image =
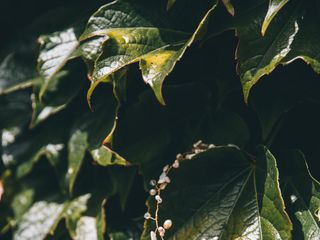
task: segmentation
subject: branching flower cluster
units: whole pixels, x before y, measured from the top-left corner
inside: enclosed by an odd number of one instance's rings
[[[150,196],[154,197],[156,203],[156,207],[154,215],[149,212],[145,212],[144,219],[154,221],[156,226],[155,230],[150,231],[150,236],[151,240],[157,240],[158,234],[162,240],[164,240],[165,233],[172,227],[173,223],[171,219],[166,219],[162,225],[159,222],[159,209],[160,205],[163,201],[161,197],[161,191],[165,189],[167,185],[171,183],[171,179],[169,177],[169,172],[173,169],[178,169],[180,165],[180,162],[186,160],[190,160],[198,154],[203,152],[209,149],[216,147],[214,144],[205,144],[200,140],[194,144],[191,151],[183,154],[180,153],[176,155],[176,159],[174,161],[171,165],[166,165],[163,170],[158,180],[154,179],[150,181],[151,188],[149,191]]]

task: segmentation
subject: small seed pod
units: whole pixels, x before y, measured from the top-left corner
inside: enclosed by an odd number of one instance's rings
[[[158,204],[162,203],[162,198],[158,195],[156,195],[155,198]]]
[[[166,174],[164,171],[160,176],[158,182],[158,184],[161,184],[165,182]]]
[[[153,230],[152,232],[151,230],[150,235],[151,240],[157,240],[157,237],[155,232]]]
[[[168,170],[169,166],[170,165],[166,165],[163,169],[163,172],[166,172]]]
[[[180,163],[179,162],[178,160],[175,160],[172,166],[174,168],[179,168]]]
[[[176,155],[176,159],[178,160],[182,160],[183,159],[183,155],[180,153]]]
[[[154,189],[150,189],[149,194],[152,196],[156,195],[157,191]]]
[[[191,160],[195,155],[196,154],[187,154],[186,157],[187,160]]]
[[[148,212],[147,211],[144,215],[145,220],[146,219],[150,219],[151,217],[150,213]]]
[[[168,183],[162,183],[164,184],[160,184],[159,188],[162,190],[164,190],[166,188],[167,184]]]
[[[202,143],[202,140],[197,141],[194,145],[193,143],[193,146],[194,148],[198,148]]]
[[[158,229],[159,233],[160,236],[163,237],[164,237],[165,233],[165,229],[164,228],[160,226]]]
[[[171,180],[167,175],[164,180],[165,180],[166,183],[170,183],[171,181]]]
[[[170,229],[172,226],[172,220],[168,219],[166,220],[165,221],[163,225],[164,229]]]
[[[195,149],[194,153],[195,152],[197,154],[203,152],[203,150],[199,149]]]
[[[152,179],[151,181],[150,179],[150,185],[152,186],[156,186],[157,183],[156,180]]]

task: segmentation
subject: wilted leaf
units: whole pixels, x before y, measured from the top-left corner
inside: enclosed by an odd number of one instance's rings
[[[170,176],[172,181],[161,195],[163,202],[160,206],[159,215],[159,224],[163,223],[165,219],[172,219],[174,227],[166,232],[166,239],[271,239],[291,239],[291,223],[284,209],[284,204],[280,192],[278,180],[278,172],[275,159],[267,149],[261,147],[256,162],[234,147],[217,147],[195,156],[192,160],[183,162],[179,169],[173,170]],[[148,220],[142,239],[149,239],[150,230],[154,229],[153,221]],[[148,202],[152,214],[154,210],[155,200],[151,196]]]

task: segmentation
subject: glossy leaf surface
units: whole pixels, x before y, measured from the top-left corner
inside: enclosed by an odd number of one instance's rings
[[[291,223],[284,209],[284,205],[278,183],[278,173],[275,159],[267,149],[261,147],[255,163],[235,147],[218,147],[197,155],[191,161],[185,160],[179,169],[173,171],[170,177],[172,181],[162,195],[163,202],[160,206],[159,215],[161,224],[165,219],[171,218],[174,224],[172,229],[167,232],[167,239],[183,239],[187,238],[196,239],[279,239],[291,239]],[[148,239],[149,233],[154,226],[149,219],[142,239]],[[155,200],[151,197],[148,202],[149,209],[154,209]],[[216,180],[208,181],[209,177]]]

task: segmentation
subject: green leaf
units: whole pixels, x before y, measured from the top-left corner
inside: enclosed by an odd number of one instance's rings
[[[124,166],[128,164],[128,162],[118,154],[115,154],[106,147],[104,146],[101,147],[90,151],[92,157],[95,162],[102,166],[120,165],[122,165]]]
[[[76,130],[71,136],[71,137],[68,144],[68,170],[67,177],[69,181],[69,192],[71,193],[73,189],[74,184],[79,171],[82,165],[88,145],[88,134],[85,132],[80,131],[82,130]]]
[[[222,2],[226,8],[229,13],[233,16],[235,15],[235,11],[233,6],[230,1],[231,0],[222,0]]]
[[[77,223],[80,219],[82,217],[83,213],[87,211],[87,203],[90,197],[90,194],[89,194],[78,197],[76,200],[75,200],[70,203],[67,210],[66,211],[66,224],[69,230],[70,235],[74,238],[76,236],[76,232],[74,230],[76,227]]]
[[[35,64],[36,60],[36,54],[37,50],[35,41],[33,39],[34,34],[30,34],[29,39],[25,38],[24,37],[24,41],[16,41],[10,42],[10,47],[8,46],[3,48],[4,50],[1,55],[0,70],[0,95],[7,94],[33,86],[39,83],[40,79],[38,77]]]
[[[319,238],[320,234],[320,223],[318,215],[320,207],[320,182],[313,178],[308,168],[304,155],[299,151],[293,150],[286,153],[284,160],[286,160],[285,172],[287,176],[284,185],[283,190],[288,208],[288,211],[294,224],[294,235],[302,238],[306,240],[313,240]]]
[[[167,0],[167,10],[170,10],[173,6],[175,4],[176,0]]]
[[[110,177],[112,181],[113,187],[114,185],[114,190],[119,196],[121,209],[124,211],[126,207],[127,199],[132,187],[135,177],[136,177],[137,169],[133,167],[113,167],[110,171]]]
[[[294,0],[287,3],[284,9],[275,15],[264,36],[261,35],[261,26],[264,21],[263,17],[265,9],[265,5],[263,1],[251,2],[246,5],[236,6],[236,10],[240,16],[228,21],[227,25],[236,30],[236,34],[239,38],[239,42],[236,54],[238,62],[237,68],[243,88],[244,98],[247,103],[251,88],[257,83],[262,76],[269,74],[280,64],[288,64],[296,59],[301,58],[313,68],[315,72],[319,73],[319,43],[315,40],[319,38],[320,33],[315,25],[320,12],[320,8],[317,1]]]
[[[67,228],[72,239],[80,239],[78,240],[85,239],[83,240],[90,239],[103,240],[104,234],[106,229],[105,218],[106,218],[104,208],[106,201],[104,198],[101,198],[100,194],[95,194],[88,202],[84,202],[82,209],[75,205],[75,209],[72,213],[69,206],[69,214],[67,215],[66,222]]]
[[[16,231],[15,231],[13,239],[16,240],[43,240],[51,232],[53,232],[55,227],[61,218],[64,208],[63,204],[60,204],[53,202],[40,201],[35,203],[23,216],[20,222]]]
[[[288,1],[289,0],[269,0],[269,5],[268,10],[262,25],[261,31],[262,35],[265,35],[265,33],[268,27],[272,20],[275,16]]]
[[[43,79],[43,81],[39,95],[41,99],[48,86],[50,82],[55,75],[66,63],[70,59],[76,57],[76,50],[79,44],[77,38],[76,31],[74,28],[70,28],[63,31],[41,36],[38,40],[41,45],[40,53],[38,59],[38,66],[40,75]]]
[[[317,40],[320,36],[320,31],[317,24],[320,20],[320,5],[318,1],[307,1],[300,4],[301,12],[305,13],[298,16],[296,21],[299,27],[299,30],[292,44],[292,49],[289,53],[283,60],[284,63],[287,64],[297,59],[301,59],[311,66],[316,73],[320,74],[320,44]]]
[[[64,109],[72,97],[64,99],[61,102],[57,101],[55,101],[59,103],[57,104],[54,103],[55,100],[64,98],[64,94],[63,96],[61,89],[58,89],[58,85],[60,81],[60,79],[65,77],[68,73],[66,71],[62,71],[55,76],[53,78],[50,82],[49,87],[48,85],[46,93],[48,96],[51,92],[51,94],[55,92],[59,92],[59,96],[54,96],[57,98],[54,98],[53,104],[46,101],[40,101],[37,94],[35,94],[40,91],[35,87],[34,92],[37,92],[30,95],[32,96],[31,97],[33,111],[32,118],[30,125],[30,127],[34,127],[38,124],[46,119],[52,115],[55,114]],[[50,93],[48,94],[47,94],[49,91]],[[72,94],[73,96],[73,91]]]
[[[90,197],[90,194],[86,194],[75,199],[69,202],[68,201],[61,203],[56,202],[52,201],[41,201],[34,203],[28,211],[23,215],[21,219],[18,223],[17,229],[15,230],[13,240],[44,240],[49,234],[53,234],[59,222],[62,218],[69,218],[72,216],[78,216],[86,210],[86,206],[87,202]]]
[[[92,73],[94,69],[95,62],[97,59],[102,53],[103,43],[107,41],[108,40],[108,36],[98,36],[89,39],[81,43],[80,48],[80,54],[82,58],[86,64],[88,69],[88,76],[91,81],[92,78]]]
[[[238,70],[243,88],[244,97],[245,101],[248,101],[249,93],[254,84],[256,84],[261,77],[272,72],[276,67],[290,51],[295,37],[299,30],[299,26],[297,23],[298,18],[300,18],[300,4],[297,5],[291,4],[287,11],[283,11],[274,18],[273,24],[271,24],[267,33],[262,38],[260,31],[260,24],[263,21],[262,12],[265,6],[260,4],[258,4],[247,13],[245,19],[236,29],[236,34],[239,38],[239,43],[236,54],[238,62]]]
[[[50,143],[42,147],[37,151],[34,154],[30,160],[24,162],[19,165],[18,165],[16,173],[17,178],[21,178],[25,176],[30,173],[35,163],[39,161],[43,155],[44,156],[45,156],[51,164],[53,166],[55,166],[59,160],[61,153],[64,148],[64,144],[60,143],[61,144],[50,144]]]
[[[173,227],[166,232],[166,239],[265,239],[291,239],[291,223],[284,209],[284,205],[279,188],[278,177],[278,172],[275,159],[267,149],[260,147],[257,160],[251,159],[235,147],[217,147],[199,154],[189,161],[183,161],[179,169],[174,169],[170,175],[171,182],[161,195],[163,200],[158,213],[160,225],[167,219],[172,219]],[[142,239],[149,239],[150,233],[155,227],[152,221],[148,219]],[[149,212],[154,213],[155,201],[151,196],[148,202]]]
[[[100,36],[107,36],[108,38],[103,47],[103,53],[99,55],[95,63],[95,67],[92,74],[92,84],[88,92],[88,101],[90,101],[91,94],[97,85],[101,82],[106,80],[109,75],[130,64],[135,62],[139,62],[143,78],[146,83],[150,85],[159,101],[164,105],[164,100],[162,94],[162,85],[166,76],[173,70],[174,66],[194,40],[198,38],[206,24],[209,17],[216,5],[216,1],[202,19],[194,33],[189,33],[176,30],[165,26],[157,25],[153,19],[144,13],[141,6],[136,6],[135,4],[123,1],[116,1],[102,7],[90,18],[86,29],[80,39],[83,41],[90,38]]]
[[[32,111],[30,98],[30,94],[24,92],[18,91],[20,92],[14,92],[10,94],[6,95],[0,96],[0,102],[1,106],[0,111],[0,125],[2,129],[9,128],[21,128],[26,126],[30,123],[32,115]]]
[[[26,54],[22,55],[22,53],[18,52],[13,52],[5,57],[0,64],[0,95],[4,94],[8,94],[12,92],[30,87],[36,84],[39,80],[35,74],[35,68],[31,64],[25,62],[32,62],[31,57]]]
[[[177,151],[181,151],[200,139],[206,142],[211,142],[215,144],[236,144],[243,147],[247,142],[249,138],[249,133],[247,125],[239,115],[226,110],[215,111],[210,104],[212,102],[211,95],[206,86],[199,84],[183,84],[185,85],[169,86],[165,87],[166,93],[167,103],[166,107],[162,107],[154,98],[151,90],[142,93],[137,101],[129,103],[122,108],[113,137],[108,146],[131,163],[139,163],[146,179],[150,179],[158,169],[167,163],[170,159],[176,155]],[[148,145],[148,151],[144,150]]]

